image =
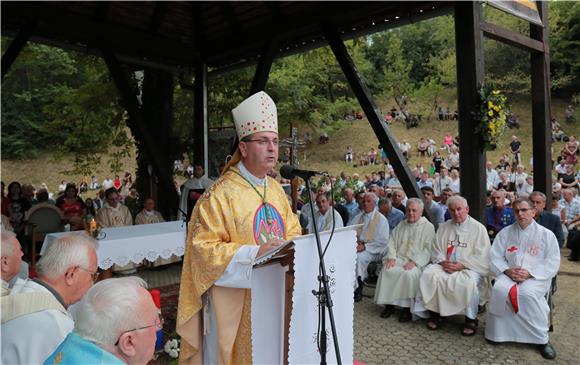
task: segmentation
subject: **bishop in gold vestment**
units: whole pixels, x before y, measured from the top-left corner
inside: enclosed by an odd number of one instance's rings
[[[250,97],[233,111],[240,143],[238,149],[222,175],[202,196],[195,206],[189,226],[181,282],[177,324],[177,331],[181,337],[180,363],[252,364],[251,281],[253,263],[260,249],[278,239],[289,239],[299,235],[301,231],[297,216],[293,213],[282,187],[273,179],[265,175],[267,170],[260,168],[266,166],[273,167],[277,159],[277,120],[271,121],[276,111],[275,106],[267,94],[261,92]]]

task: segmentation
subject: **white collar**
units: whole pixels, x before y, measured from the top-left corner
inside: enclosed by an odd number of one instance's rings
[[[151,216],[155,215],[155,210],[149,211],[148,211],[144,209],[144,211],[143,209],[145,215],[147,216]]]
[[[8,289],[9,289],[9,283],[7,282],[3,279],[1,279],[2,285],[3,288]]]
[[[241,160],[237,165],[237,167],[240,171],[241,175],[253,184],[259,186],[264,186],[264,184],[267,188],[267,176],[264,178],[259,178],[252,174],[245,166]]]
[[[113,207],[111,206],[106,202],[104,205],[105,208],[108,208],[116,212],[120,210],[121,206],[121,203],[118,203],[117,207]]]

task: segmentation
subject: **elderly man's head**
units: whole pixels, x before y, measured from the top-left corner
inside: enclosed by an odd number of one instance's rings
[[[2,230],[1,235],[1,243],[0,274],[2,281],[9,282],[19,273],[21,265],[23,253],[19,242],[16,236],[13,232]]]
[[[344,197],[347,203],[349,203],[353,202],[354,198],[354,193],[352,189],[350,188],[346,188],[343,193],[344,195]]]
[[[418,221],[421,217],[423,213],[424,205],[424,204],[420,199],[416,198],[409,198],[406,205],[406,218],[409,224],[410,223],[414,223]]]
[[[469,207],[466,199],[458,195],[448,198],[447,202],[448,210],[451,216],[452,221],[455,223],[463,223],[467,219],[469,211]]]
[[[371,184],[369,187],[369,192],[371,192],[378,196],[379,194],[379,189],[378,185],[374,184]]]
[[[498,191],[494,191],[491,195],[491,199],[493,206],[497,209],[503,209],[505,205],[505,199],[506,195],[504,191],[502,190],[496,190]]]
[[[329,210],[330,206],[330,194],[328,193],[321,193],[317,195],[316,200],[316,204],[320,213],[324,214]]]
[[[388,198],[381,198],[378,205],[380,213],[381,213],[386,217],[390,214],[392,207],[391,200]]]
[[[546,206],[546,195],[543,193],[539,191],[535,191],[530,194],[529,199],[530,203],[534,206],[535,210],[535,216],[537,217],[542,214]]]
[[[372,192],[367,192],[369,193],[364,194],[362,206],[365,213],[369,213],[373,211],[376,207],[377,195]]]
[[[150,294],[146,289],[146,283],[138,277],[126,277],[109,279],[99,282],[92,287],[78,304],[75,313],[75,332],[81,337],[93,342],[102,348],[118,357],[128,364],[147,364],[152,358],[155,350],[156,332],[163,327],[163,320],[158,309],[155,305]]]
[[[98,276],[98,271],[95,241],[85,234],[79,233],[71,233],[60,237],[53,243],[49,245],[45,253],[37,264],[37,271],[40,280],[48,284],[62,296],[66,306],[76,303],[93,284],[96,280]]]
[[[393,205],[397,206],[401,205],[405,197],[405,193],[401,190],[398,189],[393,191],[391,198]]]

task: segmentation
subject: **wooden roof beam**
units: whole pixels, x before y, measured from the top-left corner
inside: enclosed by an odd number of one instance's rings
[[[18,56],[29,40],[31,34],[32,26],[28,26],[21,29],[16,36],[12,41],[9,46],[5,52],[2,56],[1,63],[1,75],[2,81],[5,76]]]
[[[143,58],[149,60],[163,60],[168,64],[193,65],[198,58],[198,50],[178,40],[156,35],[145,36],[143,32],[128,27],[91,20],[79,18],[73,13],[65,10],[47,6],[41,3],[31,3],[24,9],[9,3],[2,3],[2,18],[3,28],[15,27],[17,23],[33,22],[37,19],[45,19],[38,23],[34,33],[46,38],[57,40],[75,45],[81,44],[89,48],[99,48],[103,40],[107,40],[107,45],[118,54],[125,56]]]
[[[520,48],[526,51],[530,51],[544,53],[549,51],[548,47],[542,42],[500,26],[492,23],[487,22],[482,20],[480,23],[480,27],[485,37]]]
[[[108,1],[99,1],[98,3],[97,1],[97,5],[93,19],[96,21],[106,21],[110,7],[110,2]]]
[[[149,33],[154,35],[157,34],[166,16],[168,7],[168,3],[164,1],[162,2],[156,0],[155,6],[148,29]]]

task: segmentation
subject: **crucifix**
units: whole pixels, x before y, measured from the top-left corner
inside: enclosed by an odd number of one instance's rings
[[[288,161],[293,167],[298,167],[299,161],[298,150],[306,147],[306,142],[298,138],[298,128],[293,126],[292,126],[291,130],[291,134],[290,138],[286,138],[282,140],[280,146],[290,150]],[[299,182],[298,178],[294,178],[291,183],[292,191],[291,195],[292,201],[292,207],[293,213],[297,211],[298,192]]]

